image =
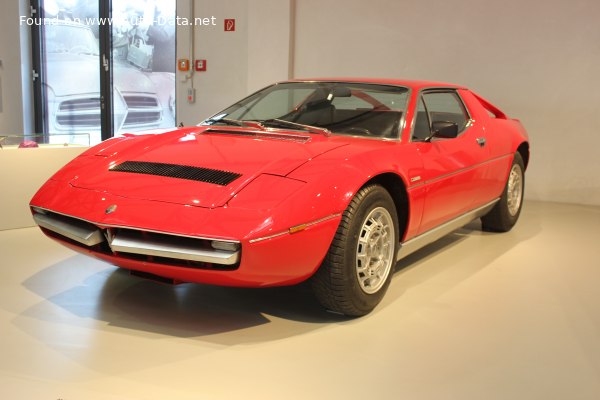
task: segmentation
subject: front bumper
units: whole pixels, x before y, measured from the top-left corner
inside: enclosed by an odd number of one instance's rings
[[[318,220],[299,232],[268,235],[273,232],[257,229],[265,220],[264,215],[233,207],[209,209],[162,202],[129,199],[91,190],[73,188],[67,184],[51,180],[35,195],[31,202],[34,218],[45,234],[76,251],[98,258],[123,268],[147,273],[183,282],[194,282],[228,286],[258,287],[284,285],[299,283],[312,275],[322,262],[339,224],[340,216]],[[114,206],[116,210],[110,214],[105,211]]]

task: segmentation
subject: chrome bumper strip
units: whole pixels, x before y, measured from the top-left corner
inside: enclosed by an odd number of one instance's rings
[[[120,252],[162,257],[185,260],[211,263],[223,265],[234,265],[239,261],[240,255],[240,251],[205,250],[199,249],[188,245],[177,243],[177,240],[158,240],[154,238],[145,238],[142,240],[128,232],[120,232],[112,238],[109,244],[111,248],[114,252]]]
[[[41,227],[89,247],[94,246],[107,241],[112,251],[117,252],[161,257],[231,266],[239,262],[241,250],[232,251],[211,249],[210,242],[215,241],[229,243],[240,243],[235,241],[215,239],[210,239],[147,231],[136,230],[124,228],[110,228],[102,230],[93,224],[83,220],[36,207],[37,212],[33,216],[35,222]]]
[[[76,220],[71,220],[66,221],[58,215],[38,214],[33,215],[35,222],[40,226],[44,228],[57,233],[70,239],[88,246],[93,246],[103,242],[105,239],[101,231],[92,225],[82,221]]]

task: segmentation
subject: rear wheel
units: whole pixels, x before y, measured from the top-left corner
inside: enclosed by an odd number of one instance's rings
[[[397,212],[392,198],[384,188],[378,185],[369,185],[359,191],[343,214],[342,219],[330,248],[321,266],[312,279],[313,291],[320,302],[330,310],[350,316],[362,316],[373,310],[383,297],[389,285],[395,263],[399,236]]]
[[[482,229],[486,231],[501,232],[507,232],[513,227],[519,218],[523,202],[524,186],[524,164],[521,155],[517,152],[514,156],[513,162],[511,168],[504,191],[500,199],[489,213],[481,218],[482,222]]]

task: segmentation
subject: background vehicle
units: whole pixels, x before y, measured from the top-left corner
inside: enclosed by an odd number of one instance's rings
[[[44,26],[47,46],[45,53],[46,63],[47,125],[49,133],[90,133],[92,143],[100,143],[100,84],[97,78],[99,65],[97,40],[89,26],[64,20]],[[121,59],[117,58],[113,59],[114,77],[113,106],[115,121],[115,132],[120,133],[175,126],[174,91],[175,73],[167,72],[153,72],[147,68],[143,69],[127,60],[126,56]]]

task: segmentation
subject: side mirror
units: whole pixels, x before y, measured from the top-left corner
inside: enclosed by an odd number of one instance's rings
[[[456,123],[449,121],[433,121],[432,126],[432,138],[456,138],[459,132],[458,130],[458,126]]]

